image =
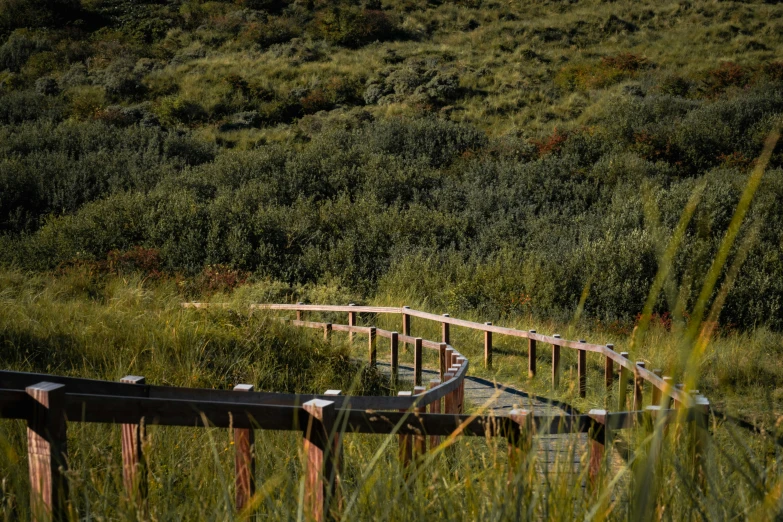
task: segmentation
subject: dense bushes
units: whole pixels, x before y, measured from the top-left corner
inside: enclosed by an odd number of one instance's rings
[[[476,307],[490,313],[571,314],[584,295],[587,315],[632,318],[641,310],[661,252],[697,182],[707,179],[707,187],[655,311],[676,308],[678,296],[670,290],[681,286],[685,309],[691,307],[764,138],[783,113],[782,66],[768,59],[706,64],[685,71],[662,53],[646,56],[625,52],[595,32],[617,38],[641,28],[671,38],[666,30],[637,16],[596,15],[601,19],[575,23],[571,15],[524,24],[506,10],[478,9],[479,3],[365,2],[360,6],[337,0],[294,2],[283,0],[143,3],[109,0],[71,5],[70,15],[85,16],[83,22],[47,27],[5,27],[0,45],[0,261],[41,270],[72,263],[112,263],[147,251],[156,253],[156,274],[180,274],[212,280],[266,277],[292,284],[330,281],[361,295],[403,295],[451,310]],[[746,225],[747,259],[728,292],[723,320],[742,325],[765,322],[782,327],[780,184],[775,180],[783,161],[779,145]],[[55,8],[69,3],[0,0],[0,6]],[[451,43],[415,51],[404,37]],[[585,52],[574,53],[562,46],[568,41],[585,42]],[[535,47],[518,48],[517,38],[527,35]],[[448,33],[456,27],[470,29],[470,35]]]
[[[94,123],[27,123],[7,130],[2,151],[2,199],[5,262],[46,269],[76,259],[101,261],[139,246],[156,249],[161,270],[197,275],[210,265],[293,283],[336,281],[363,294],[408,295],[445,309],[481,309],[494,316],[514,312],[568,316],[584,295],[587,315],[632,318],[642,309],[663,248],[698,180],[706,177],[707,187],[675,262],[673,276],[686,309],[691,306],[732,215],[746,178],[746,165],[726,165],[716,155],[723,153],[755,157],[774,116],[782,111],[779,93],[770,89],[733,100],[699,103],[660,98],[630,99],[588,129],[564,133],[547,149],[491,142],[473,127],[431,118],[379,120],[345,128],[323,128],[302,145],[267,145],[251,151],[216,151],[186,135],[134,124],[127,127]],[[780,243],[783,237],[779,204],[783,197],[780,169],[768,172],[741,237],[764,222],[727,299],[723,320],[735,324],[768,323],[781,328],[782,283]],[[670,155],[649,154],[639,146],[641,133],[660,136]],[[660,312],[676,307],[677,297],[664,292],[655,305]],[[707,133],[723,124],[728,133]],[[520,148],[530,151],[521,157],[514,150]]]
[[[387,14],[380,10],[362,9],[346,4],[331,6],[317,13],[314,24],[314,34],[332,43],[352,47],[357,47],[370,42],[388,40],[394,37],[398,31],[394,24]]]
[[[150,190],[162,179],[184,165],[195,165],[212,160],[214,152],[211,147],[187,136],[139,126],[121,128],[98,123],[66,124],[57,125],[43,122],[0,128],[0,134],[3,138],[0,150],[0,231],[17,233],[37,229],[46,215],[75,212],[84,204],[111,194],[129,190],[142,191]]]
[[[74,19],[78,16],[80,9],[80,0],[0,0],[0,33],[17,28],[33,26],[34,27],[47,26]]]

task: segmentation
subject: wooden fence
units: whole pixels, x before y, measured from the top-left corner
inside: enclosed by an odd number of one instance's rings
[[[414,389],[392,397],[343,396],[339,390],[327,390],[323,395],[301,395],[254,391],[251,385],[239,384],[232,390],[197,389],[148,385],[142,376],[128,376],[116,382],[0,370],[0,418],[25,420],[28,427],[28,453],[32,507],[35,520],[64,519],[67,509],[67,425],[72,422],[122,424],[123,479],[127,494],[143,512],[147,507],[145,459],[142,454],[144,431],[152,426],[218,427],[234,429],[237,509],[242,509],[255,491],[254,429],[301,431],[306,458],[305,503],[311,518],[324,521],[341,504],[335,500],[340,476],[343,438],[351,432],[400,436],[400,458],[406,466],[418,462],[429,447],[438,446],[441,437],[474,436],[507,438],[512,459],[529,450],[531,437],[536,434],[589,433],[590,480],[598,478],[615,431],[639,425],[642,420],[660,422],[685,421],[693,424],[699,436],[694,437],[694,464],[699,472],[707,425],[708,400],[671,385],[671,380],[634,364],[611,348],[485,324],[481,324],[402,308],[296,305],[253,305],[257,308],[296,311],[294,325],[322,329],[326,337],[339,331],[367,336],[369,364],[376,364],[378,337],[388,338],[392,373],[396,376],[400,341],[414,346]],[[631,379],[634,386],[634,411],[591,410],[587,415],[542,415],[523,409],[512,410],[507,416],[463,414],[464,382],[470,362],[450,345],[450,325],[485,331],[485,364],[491,365],[493,333],[529,338],[530,373],[535,374],[536,342],[552,344],[553,376],[558,376],[559,347],[579,349],[579,389],[586,385],[585,355],[588,351],[605,355],[606,386],[613,384],[613,361],[620,365],[620,396]],[[372,327],[356,326],[359,313],[390,313],[402,315],[403,334]],[[410,317],[441,322],[443,339],[438,342],[411,336]],[[422,349],[437,350],[440,376],[422,387]],[[348,313],[348,325],[303,321],[303,314],[308,311]],[[653,385],[652,405],[641,409],[645,381]],[[203,304],[189,303],[185,307],[202,308]]]

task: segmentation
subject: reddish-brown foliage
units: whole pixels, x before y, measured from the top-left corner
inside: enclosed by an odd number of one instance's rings
[[[244,271],[232,268],[226,265],[220,264],[214,265],[207,265],[195,280],[195,290],[200,294],[209,294],[217,292],[225,292],[230,291],[243,284],[247,281],[249,274]]]
[[[106,262],[108,271],[114,273],[138,271],[152,277],[160,277],[162,273],[162,269],[160,253],[157,249],[136,246],[126,251],[113,250],[108,253]]]
[[[630,53],[621,53],[614,56],[609,56],[601,58],[602,65],[622,71],[627,72],[632,72],[647,68],[649,65],[647,58]]]
[[[539,156],[544,156],[560,150],[564,142],[568,139],[569,133],[566,131],[560,131],[556,127],[551,135],[541,140],[532,139],[531,142],[537,149]]]
[[[746,85],[750,80],[752,75],[751,70],[733,62],[723,62],[716,68],[709,71],[707,75],[713,91],[720,91],[730,87],[741,87]]]

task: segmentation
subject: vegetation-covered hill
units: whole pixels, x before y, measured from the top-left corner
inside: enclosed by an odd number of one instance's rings
[[[783,11],[779,1],[658,1],[338,0],[0,0],[0,368],[113,379],[135,372],[158,384],[227,388],[244,381],[266,390],[298,392],[339,388],[372,395],[390,391],[377,372],[363,370],[348,357],[365,355],[338,338],[329,343],[258,314],[244,316],[248,301],[398,304],[618,346],[634,359],[698,387],[715,408],[754,422],[762,434],[779,434],[783,393],[783,145],[763,149],[783,119]],[[541,481],[534,452],[509,475],[506,441],[463,440],[410,475],[398,466],[395,437],[345,436],[342,520],[599,519],[772,519],[780,513],[780,453],[770,437],[737,430],[715,416],[706,461],[707,495],[700,493],[683,429],[671,428],[655,472],[644,460],[655,452],[643,429],[628,437],[635,455],[608,486],[581,488],[584,477],[553,474]],[[150,517],[156,520],[302,519],[300,434],[257,433],[259,489],[250,509],[237,516],[233,508],[233,447],[224,430],[152,429],[148,438]],[[69,425],[71,519],[147,519],[123,495],[118,426]],[[482,341],[478,333],[454,327],[451,341],[474,362],[471,373],[563,400],[582,410],[617,404],[601,378],[604,363],[591,355],[587,398],[575,388],[576,355],[564,349],[562,365],[568,385],[553,391],[547,370],[528,380],[522,340],[496,339],[493,369],[481,369]],[[25,424],[3,420],[0,433],[0,520],[29,519]],[[183,298],[232,303],[232,309],[183,310]],[[436,340],[441,332],[414,323],[415,334]],[[541,348],[538,363],[549,369],[549,353]]]
[[[239,0],[231,2],[82,0],[1,0],[0,9],[0,260],[22,268],[45,270],[72,263],[121,264],[149,271],[221,279],[270,278],[294,285],[312,282],[336,284],[365,297],[383,295],[427,302],[432,308],[477,310],[491,317],[512,313],[567,317],[582,307],[586,316],[627,320],[641,311],[669,239],[690,198],[698,203],[654,311],[684,318],[693,306],[764,141],[783,113],[783,10],[769,2],[435,2],[397,0],[382,2]],[[724,325],[783,327],[783,251],[781,149],[778,145],[728,262],[737,268],[725,282]]]

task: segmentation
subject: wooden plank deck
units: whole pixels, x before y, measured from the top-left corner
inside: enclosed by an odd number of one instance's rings
[[[469,413],[481,410],[494,412],[500,415],[507,415],[512,409],[520,408],[543,414],[556,415],[561,414],[576,413],[569,405],[532,395],[513,387],[496,383],[479,377],[469,376],[465,378],[465,412]],[[588,441],[586,433],[578,434],[560,434],[554,435],[540,434],[535,438],[537,455],[537,465],[543,479],[548,475],[565,471],[570,461],[570,472],[576,475],[583,473],[587,465]],[[403,382],[413,383],[413,366],[399,365],[399,378]],[[612,450],[612,468],[615,473],[625,464],[618,451]],[[440,376],[436,370],[423,369],[421,379],[425,383]],[[385,375],[390,375],[390,364],[378,361],[377,366]]]

